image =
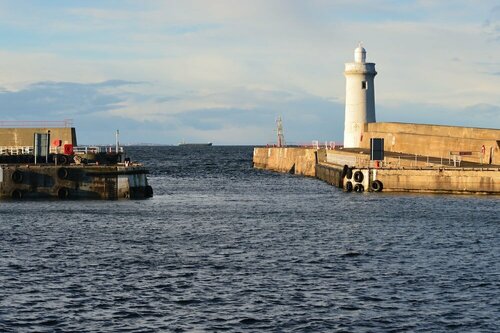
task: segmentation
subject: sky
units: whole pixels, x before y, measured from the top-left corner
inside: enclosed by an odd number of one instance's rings
[[[180,142],[212,142],[216,144],[265,144],[276,142],[276,117],[282,116],[285,138],[288,144],[309,143],[313,140],[342,142],[343,133],[345,90],[344,63],[353,61],[353,51],[361,40],[367,51],[367,61],[376,63],[375,93],[377,121],[406,122],[492,128],[500,128],[500,3],[496,0],[286,0],[182,0],[176,1],[130,0],[30,0],[16,1],[0,0],[0,121],[55,121],[72,118],[80,144],[112,143],[119,128],[121,143],[176,144]]]

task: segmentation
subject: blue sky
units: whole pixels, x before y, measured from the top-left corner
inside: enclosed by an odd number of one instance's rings
[[[313,140],[342,142],[345,90],[344,63],[352,61],[354,48],[363,40],[368,60],[376,63],[378,74],[375,81],[377,120],[500,128],[500,4],[496,1],[381,0],[233,1],[228,0],[182,1],[104,1],[25,0],[21,1],[0,1],[0,120],[51,120],[74,119],[80,144],[113,142],[115,129],[120,129],[122,142],[172,144],[182,141],[210,141],[216,144],[263,144],[275,141],[275,118],[282,115],[286,140],[291,143],[305,143]]]

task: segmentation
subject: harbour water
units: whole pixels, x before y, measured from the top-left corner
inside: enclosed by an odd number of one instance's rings
[[[498,332],[500,320],[500,203],[499,197],[365,193],[344,193],[318,180],[252,169],[252,147],[128,147],[132,160],[143,161],[150,170],[149,181],[155,192],[153,199],[141,201],[70,201],[0,202],[0,332],[58,332],[74,331],[97,332],[217,331],[242,332],[444,332]]]

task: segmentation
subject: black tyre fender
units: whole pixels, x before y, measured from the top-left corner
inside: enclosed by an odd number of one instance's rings
[[[381,192],[383,189],[383,184],[382,182],[378,180],[374,180],[371,184],[371,190],[374,192]]]
[[[153,197],[153,190],[151,186],[148,185],[145,187],[144,196],[147,198]]]
[[[16,170],[12,173],[11,178],[14,183],[20,183],[22,182],[24,177],[22,172],[20,170]]]
[[[364,176],[362,172],[360,171],[356,171],[354,174],[354,180],[357,182],[362,182],[364,178]]]
[[[69,162],[70,161],[69,156],[65,155],[59,155],[58,154],[57,159],[58,164],[65,165],[67,165]]]
[[[69,175],[69,170],[66,168],[62,167],[58,169],[57,174],[60,179],[67,179]]]
[[[351,192],[353,189],[353,185],[351,181],[347,181],[345,187],[346,192]]]
[[[22,191],[18,189],[14,189],[11,193],[11,195],[12,199],[16,200],[20,200],[23,199],[24,195],[23,191]]]
[[[71,198],[70,197],[70,193],[69,189],[65,187],[60,187],[57,193],[58,198],[62,200]]]
[[[359,193],[364,192],[364,186],[361,184],[356,184],[354,187],[354,191]]]
[[[346,172],[346,175],[347,179],[351,179],[353,175],[353,171],[352,168],[348,168]]]
[[[341,176],[342,180],[347,174],[347,172],[349,168],[348,165],[344,165]]]

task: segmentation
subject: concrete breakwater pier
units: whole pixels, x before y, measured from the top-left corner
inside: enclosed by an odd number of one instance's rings
[[[18,127],[0,128],[0,199],[26,200],[37,199],[58,199],[62,200],[73,199],[113,200],[120,199],[141,199],[153,197],[153,189],[148,183],[147,177],[148,171],[142,164],[130,162],[130,158],[125,157],[125,153],[118,143],[118,133],[115,147],[76,147],[76,131],[65,122],[58,127]],[[50,122],[51,126],[59,122]]]
[[[346,93],[343,148],[331,149],[307,148],[297,147],[282,147],[283,140],[278,127],[278,148],[259,147],[254,149],[253,164],[257,168],[316,177],[347,191],[363,192],[368,191],[407,192],[500,194],[500,129],[426,124],[390,122],[376,122],[374,78],[377,74],[374,63],[366,62],[366,51],[361,44],[354,50],[354,62],[345,63]]]
[[[339,149],[335,150],[295,147],[277,148],[255,147],[253,157],[253,164],[255,168],[314,177],[347,191],[363,192],[367,191],[440,193],[461,194],[500,194],[500,165],[483,165],[478,163],[464,162],[459,165],[450,159],[432,158],[388,153],[383,161],[377,165],[369,159],[369,153],[362,149]]]

